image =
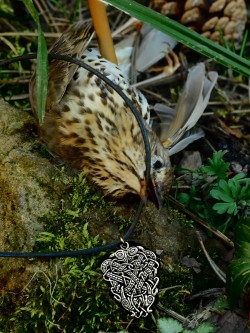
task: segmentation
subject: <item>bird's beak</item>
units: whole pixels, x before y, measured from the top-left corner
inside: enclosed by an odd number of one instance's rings
[[[161,184],[155,182],[153,178],[151,176],[150,181],[148,187],[148,195],[149,199],[153,202],[158,209],[161,209],[162,207],[162,188]]]
[[[157,208],[157,209],[161,209],[162,205],[162,188],[161,184],[156,183],[152,177],[151,178],[147,188],[146,187],[146,182],[145,180],[141,182],[141,189],[140,196],[142,200],[146,200],[147,197],[154,203]]]

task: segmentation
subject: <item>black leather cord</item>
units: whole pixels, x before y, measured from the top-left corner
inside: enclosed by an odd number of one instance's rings
[[[140,114],[136,108],[133,103],[122,90],[121,88],[105,76],[95,69],[82,61],[78,59],[73,58],[69,56],[58,54],[48,54],[49,60],[54,59],[60,60],[73,63],[82,67],[89,71],[98,77],[105,82],[115,90],[123,99],[131,110],[135,117],[140,127],[144,142],[145,147],[146,161],[145,159],[146,167],[145,177],[146,179],[146,184],[149,184],[150,177],[151,159],[151,152],[150,145],[146,129]],[[96,253],[105,251],[110,250],[119,246],[122,242],[120,239],[111,243],[104,245],[92,248],[73,251],[47,252],[0,252],[0,257],[32,258],[55,257],[73,257],[81,255],[90,255]],[[141,200],[135,216],[132,223],[130,227],[122,239],[123,241],[127,241],[130,237],[139,222],[140,216],[145,203],[145,201]],[[37,58],[37,54],[28,54],[26,55],[20,56],[6,60],[0,61],[0,67],[8,65],[15,62],[20,61],[28,60]]]

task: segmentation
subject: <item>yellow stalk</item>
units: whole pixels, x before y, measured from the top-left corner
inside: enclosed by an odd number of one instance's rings
[[[117,60],[114,46],[109,25],[108,19],[106,11],[106,5],[100,1],[98,0],[88,0],[89,7],[93,22],[94,27],[97,37],[101,55],[106,59],[116,64],[118,63]]]

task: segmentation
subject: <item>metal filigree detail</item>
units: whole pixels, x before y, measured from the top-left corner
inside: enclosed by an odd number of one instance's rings
[[[146,317],[152,310],[150,308],[154,302],[158,290],[156,287],[159,281],[157,276],[157,272],[159,265],[155,255],[152,251],[146,250],[141,246],[129,247],[129,244],[126,242],[121,245],[121,248],[114,253],[110,255],[110,257],[102,263],[101,268],[103,272],[103,278],[111,284],[111,291],[114,295],[115,300],[121,303],[121,305],[135,317]]]

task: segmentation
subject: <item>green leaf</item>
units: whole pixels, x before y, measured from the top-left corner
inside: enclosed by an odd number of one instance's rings
[[[236,215],[238,212],[238,208],[236,203],[234,202],[227,205],[231,205],[228,207],[227,213],[231,215],[234,214],[232,215]]]
[[[232,196],[230,187],[229,187],[228,183],[224,180],[220,180],[218,184],[220,189],[226,194],[230,196]]]
[[[248,30],[246,30],[244,34],[241,46],[240,54],[242,57],[243,53],[245,53],[248,40]]]
[[[186,206],[187,205],[190,203],[190,199],[191,199],[190,195],[186,193],[180,193],[178,196],[178,200],[184,205]]]
[[[235,230],[235,254],[236,258],[246,258],[250,259],[250,226],[244,223],[240,223]]]
[[[37,59],[36,82],[37,99],[38,117],[39,123],[41,124],[43,120],[45,113],[46,100],[48,83],[48,57],[46,43],[41,26],[38,14],[32,0],[23,0],[26,7],[33,18],[37,25],[38,31],[38,44]]]
[[[242,187],[239,193],[239,200],[241,200],[245,198],[246,199],[248,199],[248,196],[250,196],[250,189],[248,185],[247,185],[243,187]]]
[[[217,163],[222,161],[220,160],[223,160],[224,155],[228,152],[227,150],[221,151],[223,150],[220,150],[214,153],[213,154],[213,160]]]
[[[209,323],[203,323],[201,324],[196,328],[195,333],[213,333],[214,331],[214,327]]]
[[[231,222],[232,218],[233,217],[229,216],[228,217],[224,223],[224,219],[218,223],[220,223],[220,224],[218,228],[218,230],[222,232],[223,233],[225,233],[228,227],[229,222]],[[218,217],[217,218],[218,220]]]
[[[250,218],[245,218],[237,227],[235,231],[236,244],[237,246],[237,241],[245,241],[250,243]]]
[[[156,29],[174,38],[178,41],[200,53],[208,57],[229,68],[231,68],[238,72],[247,76],[250,76],[250,64],[249,60],[245,59],[231,51],[213,42],[190,29],[187,28],[177,22],[166,17],[132,0],[106,0],[104,1],[118,8],[143,22],[148,23]]]
[[[228,267],[227,272],[227,289],[229,297],[229,301],[231,306],[235,306],[238,302],[240,296],[243,292],[246,287],[250,282],[250,218],[246,217],[241,220],[237,226],[235,230],[235,255],[237,259],[233,260]]]
[[[247,179],[244,173],[242,172],[238,174],[233,177],[233,179],[237,180],[241,180],[246,178]]]
[[[227,203],[231,203],[234,202],[234,198],[233,197],[226,194],[222,192],[220,192],[220,199],[225,202]]]
[[[210,191],[211,196],[216,199],[221,200],[225,202],[232,203],[230,202],[234,202],[234,198],[233,200],[232,196],[226,194],[220,190],[218,190],[214,189]]]
[[[212,308],[216,310],[220,310],[220,311],[224,310],[229,309],[229,306],[228,299],[224,296],[220,298],[217,298],[213,304]]]
[[[241,190],[241,186],[237,180],[233,178],[228,180],[228,184],[230,187],[232,194],[233,198],[238,198],[239,194]]]
[[[171,318],[159,318],[157,321],[157,326],[160,331],[160,333],[178,333],[182,332],[183,328],[181,324],[178,321]]]
[[[229,301],[231,306],[235,306],[238,302],[240,296],[243,292],[245,288],[250,282],[250,261],[249,259],[241,258],[242,259],[237,259],[230,263],[228,267],[227,274],[227,288],[229,297]]]
[[[218,190],[214,189],[210,191],[210,195],[214,198],[218,200],[222,199],[220,197],[221,192]]]
[[[235,215],[238,211],[237,207],[235,202],[231,202],[229,203],[217,203],[213,205],[213,208],[218,214],[222,214],[227,212],[229,214],[233,214]]]
[[[23,0],[24,3],[29,12],[33,18],[37,25],[40,25],[39,17],[35,7],[32,0]]]
[[[237,257],[235,258],[248,258],[250,261],[250,242],[242,241],[237,240],[237,251],[235,256]]]
[[[38,242],[51,242],[53,238],[54,240],[55,236],[53,233],[43,231],[43,232],[40,233],[38,238],[35,240]]]

